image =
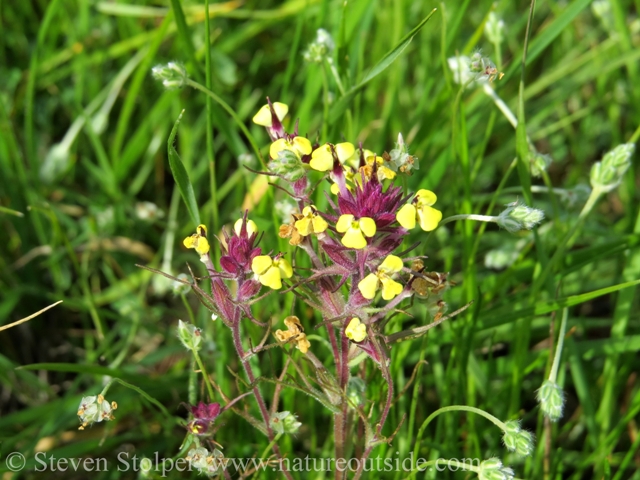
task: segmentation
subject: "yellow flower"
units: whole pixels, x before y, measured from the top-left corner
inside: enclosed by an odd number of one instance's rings
[[[188,248],[194,248],[198,254],[202,256],[207,254],[209,252],[210,248],[208,241],[206,237],[207,233],[207,229],[205,225],[202,224],[197,226],[196,233],[186,238],[183,241],[184,246]]]
[[[303,218],[295,222],[295,227],[301,236],[307,236],[315,232],[316,234],[324,232],[328,227],[327,222],[319,215],[315,206],[311,205],[305,207],[302,212]]]
[[[280,289],[282,287],[281,278],[289,278],[294,274],[291,266],[287,260],[283,258],[272,259],[269,255],[261,255],[255,257],[252,261],[252,270],[257,276],[261,284],[276,290]]]
[[[261,126],[268,127],[272,127],[272,116],[271,111],[268,104],[261,107],[259,111],[257,112],[253,118],[253,122]],[[273,102],[272,104],[277,117],[281,121],[287,115],[288,111],[288,105],[278,102]]]
[[[286,342],[293,337],[297,343],[296,348],[298,348],[301,352],[306,354],[310,347],[310,343],[303,331],[303,328],[297,316],[289,316],[285,318],[284,322],[287,327],[287,331],[285,331],[278,329],[275,333],[276,338],[281,342]]]
[[[253,220],[248,219],[247,221],[246,228],[247,234],[249,237],[258,231],[258,230],[257,226]],[[234,230],[236,234],[236,235],[240,236],[242,227],[243,219],[239,219],[235,222],[234,226]]]
[[[396,173],[388,167],[384,165],[385,163],[383,157],[379,156],[372,155],[365,158],[366,164],[373,167],[374,161],[377,166],[377,174],[379,181],[387,179],[393,179],[396,175]]]
[[[360,162],[361,156],[365,159],[375,154],[370,150],[366,149],[361,150],[360,148],[356,148],[353,154],[344,162],[356,170],[360,167]]]
[[[376,225],[373,219],[365,217],[356,220],[354,216],[350,214],[341,215],[336,225],[336,230],[341,233],[345,233],[341,241],[343,245],[349,248],[360,249],[364,248],[367,244],[365,236],[370,237],[374,236],[376,232]]]
[[[363,341],[367,336],[366,325],[360,321],[358,317],[353,317],[350,321],[345,331],[345,335],[351,340],[358,343]]]
[[[272,143],[270,147],[270,158],[276,159],[280,151],[286,150],[294,152],[299,158],[312,152],[312,147],[311,143],[306,137],[296,136],[290,140],[283,138],[281,138]]]
[[[414,228],[417,220],[421,228],[425,231],[431,231],[435,229],[442,218],[442,213],[431,206],[437,201],[436,195],[428,190],[422,189],[417,192],[413,202],[405,205],[399,210],[396,216],[398,223],[405,228],[410,229]]]
[[[334,160],[332,150],[332,146],[341,164],[343,163],[352,156],[355,150],[354,145],[348,142],[346,142],[333,145],[328,143],[320,147],[313,151],[310,163],[311,168],[323,172],[330,170],[333,166]]]
[[[403,261],[399,257],[389,254],[378,268],[376,273],[371,273],[358,283],[358,288],[365,299],[373,299],[382,284],[382,296],[384,300],[390,300],[402,292],[403,285],[393,280],[390,275],[401,271],[403,267]]]

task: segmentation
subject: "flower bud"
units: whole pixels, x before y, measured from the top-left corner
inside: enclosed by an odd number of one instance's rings
[[[471,57],[461,56],[452,57],[448,59],[448,64],[453,74],[454,81],[460,85],[469,86],[476,84],[481,84],[493,80],[496,76],[501,77],[502,75],[496,68],[492,61],[488,57],[484,56],[479,52],[475,52]]]
[[[157,80],[161,81],[164,87],[169,90],[181,88],[185,85],[188,77],[186,70],[183,65],[176,62],[170,62],[165,65],[158,65],[152,68],[152,76]]]
[[[535,151],[531,151],[529,154],[529,160],[531,167],[531,172],[534,177],[541,177],[544,171],[545,173],[552,162],[552,156],[545,154],[541,154]]]
[[[503,39],[503,33],[505,24],[503,20],[498,17],[494,11],[490,12],[486,23],[484,32],[486,36],[489,41],[494,44],[501,44]]]
[[[201,334],[201,330],[193,325],[179,320],[178,329],[178,336],[183,345],[189,350],[197,352],[200,348],[202,339]]]
[[[560,386],[550,380],[546,380],[537,393],[537,400],[543,413],[553,422],[557,421],[563,416],[564,398],[564,394]]]
[[[478,476],[479,480],[509,480],[513,479],[515,475],[513,470],[511,468],[504,466],[500,460],[496,458],[492,458],[481,462],[479,469]]]
[[[288,150],[282,150],[278,152],[278,157],[269,162],[269,167],[272,172],[282,176],[287,180],[294,183],[305,175],[306,171],[302,162],[295,152]]]
[[[616,188],[621,182],[624,175],[631,164],[630,158],[635,149],[635,145],[630,143],[620,145],[606,154],[601,161],[594,164],[591,170],[590,176],[591,184],[594,189],[600,189],[601,192],[608,192]]]
[[[288,411],[282,411],[274,414],[270,419],[270,425],[273,430],[277,433],[281,434],[288,433],[295,433],[299,428],[302,424],[297,420],[296,416]]]
[[[68,146],[65,141],[52,146],[46,156],[40,168],[39,175],[42,182],[46,184],[53,184],[71,165],[71,155]]]
[[[322,63],[324,59],[330,56],[335,48],[334,42],[330,34],[322,28],[317,30],[316,35],[316,39],[311,43],[303,54],[304,60],[311,63]]]
[[[365,399],[366,384],[362,378],[358,377],[351,377],[348,382],[347,387],[347,398],[350,406],[355,407],[364,403]]]
[[[391,150],[388,155],[389,156],[388,161],[389,167],[394,171],[398,171],[402,173],[411,174],[411,170],[419,170],[419,163],[418,158],[408,153],[408,147],[404,141],[402,134],[399,132],[396,148]]]
[[[527,456],[533,452],[534,446],[533,436],[530,432],[521,429],[519,422],[515,420],[506,421],[504,430],[503,441],[506,448],[510,451],[514,451],[520,455]]]
[[[498,217],[497,222],[500,227],[504,228],[511,233],[514,233],[521,230],[530,230],[541,222],[544,218],[544,212],[541,210],[529,207],[526,205],[517,203],[515,204],[510,204]]]
[[[135,206],[135,212],[138,219],[151,222],[158,219],[164,217],[164,212],[154,203],[146,201],[141,202],[137,202]]]

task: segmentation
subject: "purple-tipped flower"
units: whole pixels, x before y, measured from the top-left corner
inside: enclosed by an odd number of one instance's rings
[[[288,112],[288,105],[278,102],[271,102],[268,96],[267,98],[267,105],[264,105],[256,114],[253,118],[253,122],[257,124],[265,127],[272,141],[285,137],[286,133],[282,124],[282,121]]]
[[[231,236],[224,232],[226,247],[223,245],[223,255],[220,260],[221,267],[227,272],[241,279],[251,271],[251,261],[261,253],[261,248],[253,246],[257,239],[257,227],[255,223],[247,218],[248,212],[245,212],[244,217],[236,222]]]
[[[192,434],[199,435],[204,435],[208,434],[215,420],[220,414],[222,410],[220,404],[218,403],[205,404],[204,402],[199,402],[197,406],[188,406],[190,412],[194,417],[192,421],[190,421],[187,427]]]

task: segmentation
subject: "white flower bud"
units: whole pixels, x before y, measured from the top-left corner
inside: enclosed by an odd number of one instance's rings
[[[485,25],[485,29],[484,33],[489,41],[494,44],[501,44],[503,39],[503,33],[505,24],[503,20],[498,17],[495,12],[491,11],[489,14],[487,21]]]
[[[513,420],[506,422],[503,438],[504,446],[510,451],[514,451],[520,455],[527,456],[533,452],[534,446],[534,442],[533,435],[528,431],[521,429],[519,421]]]
[[[185,67],[177,62],[170,62],[165,65],[158,65],[152,68],[152,76],[157,80],[161,81],[164,87],[170,90],[181,88],[185,85],[188,77]]]
[[[521,230],[530,230],[541,222],[544,218],[544,212],[541,210],[529,207],[523,204],[516,203],[508,205],[508,208],[501,212],[497,220],[498,225],[511,233],[514,233]]]
[[[321,28],[316,31],[316,39],[311,43],[303,54],[305,61],[312,63],[322,63],[326,57],[330,57],[335,47],[334,41],[331,36],[326,30]]]
[[[635,149],[635,144],[629,143],[620,145],[606,154],[600,162],[596,162],[593,166],[590,174],[591,184],[594,189],[598,188],[603,192],[608,192],[616,188],[621,182],[624,175],[632,163],[630,159]]]
[[[564,394],[560,386],[550,380],[546,380],[537,393],[537,400],[543,413],[553,422],[557,422],[563,415],[564,399]]]
[[[202,338],[200,329],[189,323],[184,322],[181,320],[179,320],[178,329],[178,336],[183,345],[188,349],[192,351],[197,351],[200,349]]]
[[[504,466],[500,460],[496,458],[492,458],[481,462],[479,469],[478,476],[479,480],[512,480],[515,476],[514,472],[511,468]]]

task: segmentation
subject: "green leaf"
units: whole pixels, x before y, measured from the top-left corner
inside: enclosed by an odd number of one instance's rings
[[[495,327],[509,323],[521,318],[544,315],[562,308],[574,306],[604,295],[640,284],[640,280],[632,281],[577,295],[570,296],[552,300],[542,301],[536,302],[535,306],[531,306],[515,310],[512,306],[505,307],[485,312],[481,317],[481,321],[478,327],[479,330]]]
[[[436,11],[438,9],[434,9],[413,29],[390,51],[368,72],[358,85],[354,86],[341,97],[332,107],[329,114],[329,122],[333,123],[342,115],[357,93],[364,88],[364,86],[383,71],[395,61],[410,43],[413,38],[422,28],[428,21]]]
[[[168,157],[171,170],[181,195],[186,205],[188,211],[195,226],[201,223],[197,204],[193,187],[190,181],[186,170],[174,146],[174,142],[178,127],[184,111],[184,109],[180,114],[173,127],[168,140]]]

